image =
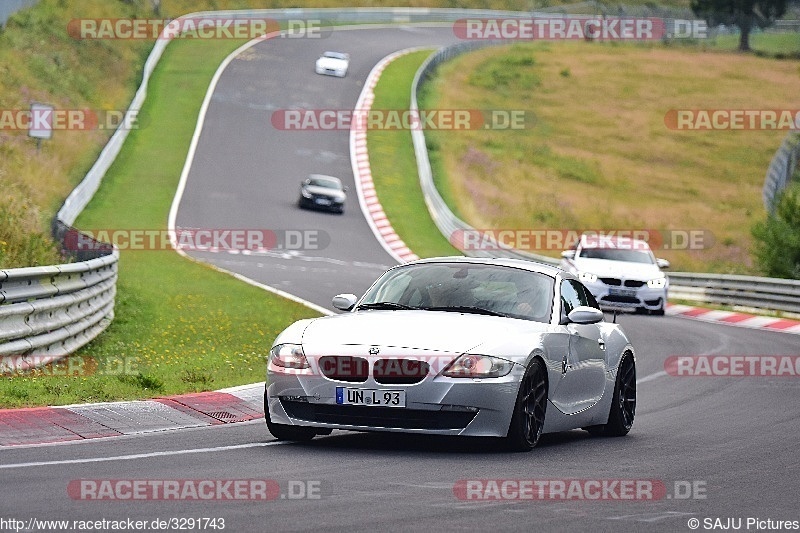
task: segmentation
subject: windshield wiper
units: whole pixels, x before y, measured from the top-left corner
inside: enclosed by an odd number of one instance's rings
[[[367,303],[359,305],[357,309],[365,309],[388,310],[409,310],[418,309],[418,308],[394,302],[385,301],[383,302],[379,302]]]
[[[509,317],[506,314],[495,311],[473,306],[434,306],[432,307],[424,307],[423,310],[438,311],[446,311],[470,313],[502,317]]]

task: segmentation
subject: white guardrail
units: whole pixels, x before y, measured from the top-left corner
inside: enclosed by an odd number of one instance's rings
[[[36,362],[66,356],[95,338],[113,320],[119,251],[113,250],[100,257],[62,265],[0,270],[0,356],[19,355],[24,366],[24,356],[36,356]],[[262,18],[317,20],[333,23],[401,23],[446,22],[464,18],[564,16],[556,11],[535,13],[482,10],[406,8],[299,9],[203,12],[189,14],[184,17],[233,18]],[[692,299],[714,303],[763,304],[772,308],[800,312],[799,282],[754,278],[675,273],[670,278],[683,280],[680,286],[673,285],[673,289],[690,288]],[[54,220],[54,236],[61,240],[94,195],[107,171],[122,148],[129,131],[121,126],[115,132],[86,176],[67,198]],[[450,236],[455,229],[469,229],[468,225],[457,219],[447,207],[434,187],[423,134],[413,136],[425,199],[432,216],[443,234]],[[121,125],[128,124],[132,116],[138,113],[146,97],[149,80],[170,40],[158,39],[144,66],[142,82],[131,103]],[[418,73],[412,98],[416,108],[416,89],[422,76],[430,72],[439,61],[484,44],[464,42],[460,51],[449,47],[432,57]],[[554,260],[520,252],[512,252],[530,259],[552,262]]]
[[[675,272],[670,273],[670,297],[706,303],[784,311],[792,313],[800,313],[800,280],[788,280],[750,276],[734,275]],[[423,129],[413,129],[411,133],[417,162],[420,183],[429,213],[441,233],[448,239],[462,231],[476,231],[471,226],[454,215],[441,196],[435,186]],[[416,73],[411,92],[411,110],[417,112],[419,91],[424,83],[432,74],[439,64],[461,54],[480,47],[498,45],[502,42],[462,42],[442,49],[429,57]],[[485,234],[482,238],[489,239],[491,250],[462,250],[466,255],[515,257],[557,265],[560,260],[519,250],[504,248]]]

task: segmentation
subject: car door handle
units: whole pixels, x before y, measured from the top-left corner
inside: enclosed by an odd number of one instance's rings
[[[605,341],[601,338],[598,339],[598,343],[599,345],[601,350],[605,350]]]

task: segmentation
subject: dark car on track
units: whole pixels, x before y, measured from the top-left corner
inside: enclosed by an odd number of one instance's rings
[[[300,194],[298,202],[298,207],[326,210],[343,213],[347,188],[342,185],[341,181],[337,178],[329,176],[317,174],[312,174],[301,183]]]

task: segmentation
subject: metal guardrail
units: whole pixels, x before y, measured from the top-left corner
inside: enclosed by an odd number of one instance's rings
[[[449,208],[437,189],[434,180],[424,133],[419,127],[411,130],[421,187],[428,210],[436,226],[445,237],[452,241],[452,237],[462,231],[476,231],[473,227],[456,216]],[[412,83],[410,108],[414,113],[419,111],[418,99],[421,88],[440,64],[466,52],[489,46],[504,44],[503,41],[468,41],[443,48],[429,57],[418,70]],[[461,250],[467,255],[478,257],[490,257],[499,256],[523,258],[557,266],[561,261],[549,257],[512,249],[504,249],[489,236],[486,236],[492,250]]]
[[[774,213],[776,197],[789,185],[800,160],[800,133],[789,133],[784,140],[772,159],[767,171],[762,192],[762,196],[765,207],[770,213]]]
[[[696,302],[784,311],[794,313],[800,313],[800,280],[791,280],[735,275],[674,272],[669,274],[671,296]],[[454,215],[437,190],[435,184],[423,129],[413,129],[411,133],[416,157],[420,183],[429,213],[440,232],[449,240],[460,231],[478,231]],[[420,91],[425,81],[429,79],[438,65],[459,55],[481,47],[502,44],[502,42],[457,43],[439,50],[429,57],[418,70],[412,83],[410,109],[418,112],[418,100]],[[489,236],[484,236],[490,243],[487,250],[462,250],[466,255],[482,257],[516,257],[556,265],[560,263],[558,259],[502,247]]]
[[[119,252],[115,250],[111,254],[84,262],[59,265],[0,270],[0,356],[15,355],[34,355],[38,363],[46,362],[47,358],[55,360],[73,352],[93,339],[113,320]]]
[[[698,274],[677,272],[670,274],[670,295],[676,298],[707,303],[777,310],[800,314],[800,281],[737,275],[715,274]]]

